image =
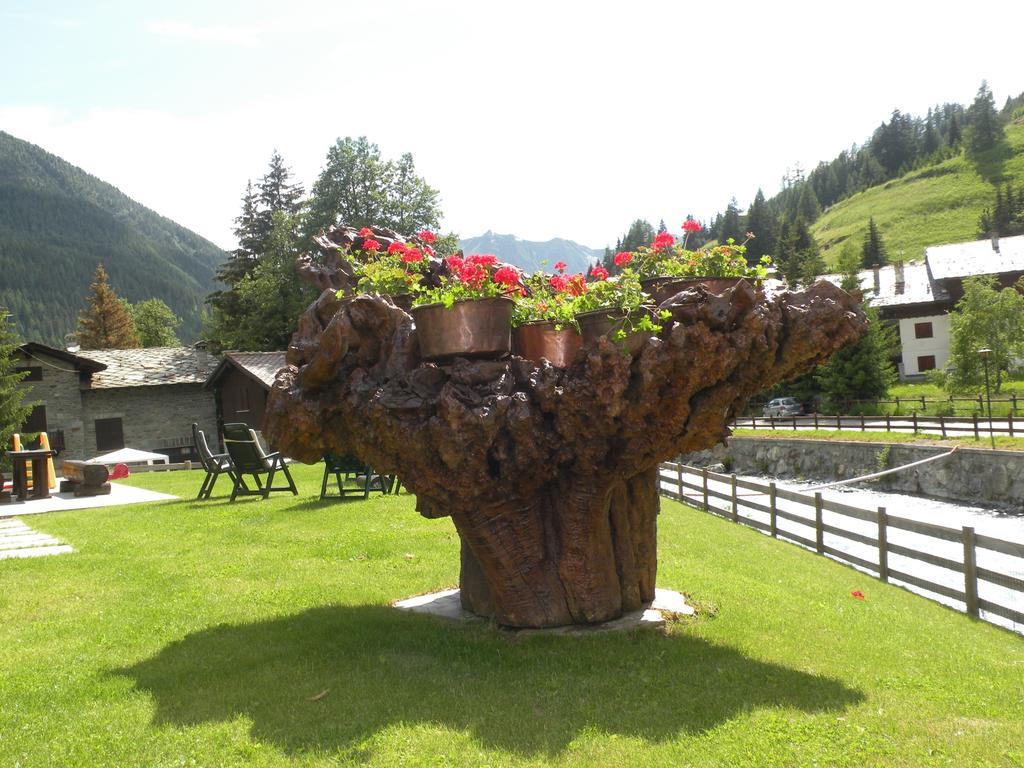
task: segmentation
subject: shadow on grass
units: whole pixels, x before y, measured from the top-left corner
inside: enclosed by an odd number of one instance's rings
[[[376,606],[330,606],[253,624],[216,626],[169,645],[152,658],[113,673],[131,678],[155,702],[154,726],[185,726],[231,720],[242,714],[251,719],[253,738],[270,741],[289,752],[318,749],[356,754],[367,750],[366,741],[388,725],[425,723],[468,732],[486,746],[528,754],[561,752],[584,728],[657,741],[706,730],[756,708],[793,708],[809,713],[840,709],[864,700],[861,693],[831,679],[752,659],[734,649],[680,634],[612,633],[583,637],[508,638],[483,625],[457,624]]]

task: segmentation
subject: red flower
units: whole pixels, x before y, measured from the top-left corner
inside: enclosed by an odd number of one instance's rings
[[[432,232],[428,230],[424,230],[419,232],[417,236],[423,243],[428,244],[432,244],[436,242],[436,235]]]
[[[688,219],[682,224],[684,231],[691,233],[700,231],[702,227],[698,222],[693,219]]]
[[[603,281],[607,279],[609,275],[609,273],[606,269],[599,265],[595,265],[592,269],[590,273],[591,277],[592,277],[599,281]]]
[[[568,293],[573,296],[579,296],[587,291],[585,276],[581,273],[571,277],[567,289]]]
[[[859,590],[855,590],[851,592],[851,596],[858,599],[863,600],[865,599],[865,595]]]
[[[449,269],[453,274],[457,274],[462,268],[464,264],[464,259],[456,255],[446,258],[446,263]]]
[[[424,245],[423,249],[426,254],[430,256],[434,256],[434,249],[432,248],[428,245]]]
[[[473,254],[466,258],[467,263],[487,267],[493,266],[497,263],[497,259],[495,255],[491,254]]]
[[[549,283],[550,285],[556,292],[561,293],[565,292],[568,288],[570,277],[560,274],[558,275],[554,275],[550,278]]]
[[[374,233],[370,227],[364,227],[359,230],[359,236],[365,238],[372,238]]]
[[[362,249],[368,251],[379,251],[381,247],[379,242],[371,238],[367,238],[363,240]]]
[[[663,232],[657,234],[653,242],[653,248],[656,250],[661,250],[674,244],[674,238],[669,232]]]
[[[405,244],[395,241],[390,244],[387,250],[387,254],[392,255],[397,253],[401,254],[405,252],[406,248]]]
[[[618,252],[614,258],[614,264],[620,267],[628,263],[632,260],[632,252]]]
[[[554,266],[555,270],[562,272],[567,268],[567,264],[563,261],[558,261]]]
[[[420,250],[415,247],[407,247],[402,254],[402,261],[405,263],[414,263],[422,261],[423,256]]]
[[[505,285],[510,287],[518,285],[520,277],[518,271],[513,267],[506,265],[497,270],[494,274],[493,278],[494,282]]]

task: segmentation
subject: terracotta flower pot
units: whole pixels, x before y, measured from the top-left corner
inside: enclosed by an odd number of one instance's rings
[[[514,353],[530,361],[540,363],[542,358],[548,360],[554,367],[564,368],[570,365],[584,342],[580,332],[570,326],[556,330],[555,324],[547,321],[534,321],[518,326],[513,333],[513,345]]]
[[[411,311],[415,324],[422,358],[428,360],[442,360],[456,357],[479,358],[500,358],[509,354],[511,345],[511,320],[514,303],[511,299],[502,296],[482,299],[467,299],[456,301],[451,310],[439,303],[414,307]]]
[[[641,280],[641,287],[651,298],[654,304],[658,306],[678,293],[688,288],[702,286],[708,293],[719,295],[725,291],[739,284],[740,281],[746,279],[741,277],[684,277],[680,278],[663,276]]]
[[[582,338],[583,346],[594,343],[601,337],[604,336],[630,354],[636,354],[653,334],[649,331],[637,331],[630,333],[625,314],[619,309],[610,308],[587,312],[576,316]],[[628,335],[623,339],[617,339],[618,330],[625,330]]]

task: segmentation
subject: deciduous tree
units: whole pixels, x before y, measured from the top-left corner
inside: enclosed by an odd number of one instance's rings
[[[989,367],[995,391],[999,391],[1004,373],[1012,361],[1024,355],[1024,298],[1019,291],[1024,288],[1020,283],[1016,288],[1000,288],[996,277],[977,277],[965,279],[963,286],[964,292],[950,316],[951,346],[947,368],[946,385],[952,392],[975,388],[983,382],[983,363],[977,351],[983,348],[990,348]]]
[[[174,347],[182,345],[175,332],[182,322],[166,303],[159,299],[154,298],[134,304],[127,304],[128,309],[133,321],[137,335],[142,347],[146,348],[157,347]]]

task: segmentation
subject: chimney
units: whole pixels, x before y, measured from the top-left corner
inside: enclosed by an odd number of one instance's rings
[[[995,253],[1000,253],[999,242],[999,233],[994,231],[991,238],[992,248]]]
[[[895,294],[900,295],[904,294],[905,287],[904,264],[902,259],[897,259],[894,264],[895,288]]]
[[[874,286],[874,291],[877,296],[880,292],[880,265],[876,262],[872,267],[873,272]]]

